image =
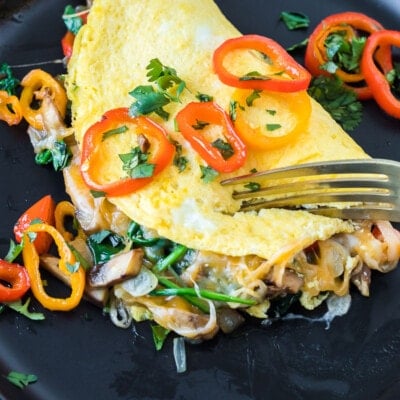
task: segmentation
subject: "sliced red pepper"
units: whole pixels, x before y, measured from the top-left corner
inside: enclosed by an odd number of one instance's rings
[[[91,126],[84,135],[82,147],[81,163],[80,167],[82,176],[88,187],[94,190],[102,192],[109,196],[121,196],[129,194],[142,188],[152,182],[155,176],[161,172],[170,164],[173,159],[175,151],[174,145],[168,140],[167,133],[162,127],[146,117],[141,116],[137,117],[130,117],[128,108],[116,108],[105,113],[102,119]],[[119,128],[124,125],[129,129],[123,135],[133,134],[137,135],[141,134],[146,138],[150,145],[148,163],[156,165],[152,177],[134,178],[127,177],[113,182],[101,182],[100,177],[96,175],[97,166],[104,161],[99,155],[102,147],[105,142],[103,134]],[[118,153],[114,156],[118,159]]]
[[[214,70],[221,81],[227,85],[239,88],[261,90],[266,90],[282,92],[293,92],[307,89],[311,79],[310,73],[292,58],[283,47],[273,40],[264,36],[254,35],[245,35],[240,37],[229,39],[216,49],[213,56],[213,60]],[[265,55],[272,64],[277,73],[266,76],[240,77],[235,75],[228,71],[224,65],[224,60],[228,54],[239,49],[255,50]]]
[[[242,140],[236,132],[228,115],[220,106],[213,102],[191,102],[175,116],[179,130],[192,147],[206,162],[211,167],[220,172],[231,172],[237,170],[245,163],[247,154],[246,147]],[[203,123],[221,126],[223,130],[223,135],[227,140],[234,153],[228,158],[224,158],[220,150],[212,145],[207,139],[202,128],[197,130],[195,126]]]
[[[328,60],[326,52],[325,42],[328,37],[335,32],[342,31],[346,32],[346,38],[349,42],[361,32],[370,34],[377,31],[385,29],[380,23],[364,14],[356,12],[344,12],[342,13],[332,14],[321,21],[310,36],[306,50],[305,59],[305,67],[315,76],[321,75],[330,76],[329,72],[321,68]],[[354,91],[360,100],[368,99],[372,97],[372,93],[370,89],[366,84],[362,85],[364,78],[363,72],[351,73],[339,68],[335,73],[347,86]],[[391,64],[391,56],[389,47],[382,47],[376,54],[376,58],[381,66],[387,69]],[[360,86],[355,86],[352,84],[360,84]]]
[[[61,40],[61,44],[64,56],[68,58],[70,58],[72,56],[73,46],[75,38],[75,34],[68,30]]]
[[[0,303],[6,302],[10,302],[19,300],[27,291],[30,287],[30,283],[28,274],[27,270],[23,267],[17,264],[8,262],[0,259]],[[4,284],[7,283],[8,285]]]
[[[389,71],[387,66],[377,65],[374,59],[377,50],[381,48],[390,48],[390,46],[400,47],[400,31],[386,30],[382,30],[374,33],[370,35],[366,43],[361,61],[361,68],[366,81],[372,92],[375,100],[382,109],[388,114],[396,118],[400,118],[400,100],[395,97],[391,90],[390,85],[386,78],[385,74]]]
[[[34,223],[36,219],[39,222],[43,222],[50,225],[54,225],[54,217],[55,205],[54,201],[50,195],[46,195],[34,204],[20,216],[14,227],[14,232],[17,243],[20,243],[23,237],[25,231],[33,221]],[[39,232],[33,243],[39,255],[48,252],[52,242],[52,238],[44,232]]]

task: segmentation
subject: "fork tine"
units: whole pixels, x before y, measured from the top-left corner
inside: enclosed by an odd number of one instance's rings
[[[327,207],[312,209],[306,210],[314,214],[321,215],[334,218],[347,219],[379,220],[388,220],[394,222],[400,222],[400,209],[392,208],[379,207],[375,205],[365,205],[365,207],[353,207],[345,208],[341,209],[332,207]]]
[[[343,173],[354,174],[358,173],[362,174],[389,175],[393,174],[392,168],[396,167],[400,169],[400,163],[392,160],[378,159],[354,159],[350,160],[339,160],[301,164],[270,170],[229,178],[221,181],[221,185],[235,185],[248,182],[255,181],[259,179],[274,179],[293,178],[307,176],[319,175],[338,174]]]

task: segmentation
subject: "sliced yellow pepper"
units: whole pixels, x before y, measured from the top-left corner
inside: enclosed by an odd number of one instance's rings
[[[65,221],[67,217],[75,218],[75,214],[76,210],[74,206],[71,202],[67,201],[62,201],[57,203],[54,214],[55,216],[55,226],[57,230],[63,237],[65,241],[70,242],[75,239],[74,235],[65,228]],[[77,234],[76,236],[86,240],[86,236],[82,229],[81,230],[80,225],[77,230]]]
[[[237,103],[234,124],[238,134],[246,144],[254,150],[272,150],[289,144],[297,140],[300,134],[306,131],[311,113],[311,101],[309,96],[306,91],[300,91],[292,93],[270,92],[259,92],[252,101],[254,104],[249,104],[249,98],[255,93],[250,90],[236,90],[233,95],[233,100]],[[265,124],[260,124],[264,117],[258,115],[252,118],[250,114],[254,111],[264,113],[266,118],[271,113],[271,119],[277,123]],[[267,103],[277,103],[280,109],[268,109],[268,107],[260,107],[259,102]],[[271,131],[276,129],[277,135],[269,134],[269,124],[271,127]],[[280,115],[283,110],[285,116]],[[287,121],[289,116],[291,121]]]
[[[1,90],[0,93],[0,120],[4,121],[9,125],[15,125],[19,124],[22,118],[22,111],[20,103],[17,97],[13,95],[11,95],[6,91]]]
[[[61,234],[53,227],[43,223],[30,225],[26,230],[24,236],[23,258],[25,267],[27,269],[31,284],[31,289],[35,297],[45,308],[55,311],[68,311],[76,307],[82,298],[85,287],[86,278],[84,269],[80,265],[76,269],[76,260],[68,245]],[[50,296],[45,292],[40,273],[40,265],[39,256],[33,244],[29,239],[28,233],[45,232],[52,236],[57,247],[60,258],[59,268],[62,273],[69,276],[71,284],[71,292],[69,297],[65,298],[58,298]]]
[[[41,105],[37,108],[32,108],[32,102],[35,100],[41,101],[46,95],[50,95],[61,117],[64,118],[66,113],[67,98],[65,90],[60,83],[45,71],[38,69],[33,69],[23,79],[21,82],[23,89],[20,97],[20,101],[23,116],[30,125],[38,130],[43,130],[44,128],[42,113],[43,111]]]

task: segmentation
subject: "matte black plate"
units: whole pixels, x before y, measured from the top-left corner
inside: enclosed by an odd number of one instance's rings
[[[187,346],[188,370],[185,374],[176,374],[172,351],[172,339],[168,340],[162,352],[155,352],[148,323],[140,324],[133,329],[121,330],[113,326],[100,310],[85,302],[71,313],[53,313],[45,311],[46,321],[32,322],[10,311],[0,314],[0,392],[5,399],[67,400],[72,399],[275,399],[322,399],[400,399],[400,297],[398,293],[400,270],[386,276],[374,273],[370,299],[363,298],[354,291],[351,311],[345,316],[334,320],[328,331],[323,324],[298,320],[279,322],[263,328],[258,321],[253,321],[232,336],[219,335],[211,342]],[[399,27],[400,9],[396,1],[390,0],[224,0],[217,3],[243,33],[259,33],[278,39],[285,47],[301,40],[312,30],[289,32],[279,20],[280,11],[300,11],[310,16],[312,28],[325,16],[334,12],[349,10],[362,11],[374,17],[393,30]],[[61,175],[35,165],[25,126],[10,128],[0,123],[0,255],[5,255],[14,222],[27,206],[49,192],[58,200],[65,198]],[[66,1],[33,0],[28,2],[0,1],[0,61],[17,64],[62,58],[59,44],[64,28],[60,17]],[[400,160],[400,122],[384,115],[372,101],[365,104],[363,123],[352,136],[373,156]],[[11,370],[37,374],[38,382],[21,391],[10,384],[4,377]],[[64,72],[61,65],[44,65],[49,72]],[[19,69],[18,74],[22,77],[29,69]],[[42,310],[37,304],[33,303],[35,310]]]

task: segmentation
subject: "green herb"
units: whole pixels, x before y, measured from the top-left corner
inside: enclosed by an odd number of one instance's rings
[[[28,232],[27,234],[28,238],[31,243],[36,239],[37,235],[37,233],[35,232]]]
[[[179,172],[183,172],[186,168],[188,163],[188,159],[186,157],[182,156],[182,146],[179,142],[171,140],[172,144],[174,145],[176,150],[175,155],[173,161],[173,165],[177,167]]]
[[[7,307],[19,313],[27,318],[31,320],[35,320],[36,321],[45,319],[45,317],[43,313],[34,312],[30,312],[28,308],[31,300],[30,296],[23,304],[21,300],[9,303],[7,303]]]
[[[72,274],[72,273],[76,273],[79,269],[80,265],[79,261],[78,261],[73,264],[67,263],[66,266],[68,271]]]
[[[246,184],[243,186],[251,191],[256,191],[260,189],[261,185],[259,183],[255,182],[250,182]]]
[[[95,264],[103,263],[107,261],[115,254],[121,251],[125,248],[125,244],[123,238],[117,234],[111,231],[107,230],[102,230],[98,232],[89,236],[87,242],[88,246],[92,253]]]
[[[246,99],[246,103],[248,107],[251,107],[256,99],[260,98],[260,93],[263,91],[259,90],[253,90],[253,91]]]
[[[146,238],[144,236],[143,229],[137,222],[133,221],[131,221],[127,231],[127,236],[132,243],[137,246],[151,246],[158,242],[159,238],[158,237]]]
[[[255,168],[253,168],[249,171],[252,173],[255,173],[259,171]]]
[[[2,90],[6,91],[10,95],[15,95],[16,93],[16,89],[20,83],[20,81],[16,78],[15,78],[9,65],[5,63],[1,63],[3,64],[0,64],[0,90]]]
[[[142,152],[139,146],[137,146],[128,153],[123,154],[119,154],[119,158],[120,158],[123,164],[123,169],[129,177],[134,178],[141,178],[150,177],[154,174],[155,165],[147,162],[149,154]]]
[[[129,112],[131,116],[146,115],[154,112],[166,121],[169,117],[169,113],[162,108],[171,102],[180,102],[180,96],[186,87],[186,83],[181,79],[178,76],[175,69],[164,65],[156,58],[150,61],[146,68],[148,71],[147,75],[149,82],[154,82],[156,86],[156,90],[151,86],[139,86],[129,93],[137,101],[131,105]]]
[[[287,12],[283,11],[280,15],[280,19],[284,22],[286,26],[289,30],[293,30],[305,28],[309,27],[310,21],[309,17],[302,13],[298,12]]]
[[[154,265],[153,270],[156,272],[161,272],[165,270],[180,259],[180,258],[184,256],[187,251],[188,250],[186,246],[178,244],[176,244],[176,245],[172,252],[166,257],[162,259],[161,259]]]
[[[219,150],[225,161],[234,155],[234,151],[230,143],[226,142],[223,140],[219,138],[217,139],[211,143],[213,147]]]
[[[236,119],[237,115],[236,111],[238,104],[238,102],[233,100],[231,100],[229,104],[229,113],[230,119],[234,122]]]
[[[339,123],[345,131],[350,131],[356,128],[360,124],[362,117],[362,105],[357,99],[356,94],[351,90],[346,88],[338,77],[327,77],[321,76],[312,80],[311,84],[308,90],[309,94],[322,105],[325,110],[329,112],[333,119]]]
[[[298,50],[304,49],[308,44],[309,40],[310,39],[306,38],[305,39],[286,48],[287,51],[290,52],[294,52]]]
[[[396,96],[400,96],[400,63],[394,63],[394,68],[386,74],[386,78],[390,85],[391,89]]]
[[[157,351],[161,350],[165,341],[167,337],[170,332],[171,331],[159,325],[151,325],[153,340]]]
[[[257,71],[252,71],[240,77],[239,78],[240,81],[248,81],[257,80],[261,80],[266,81],[264,80],[269,80],[270,78],[266,76],[261,74]]]
[[[59,171],[66,167],[71,159],[72,155],[68,147],[64,141],[62,140],[54,142],[52,149],[46,149],[39,153],[35,156],[35,160],[36,164],[41,165],[46,165],[52,162],[55,171]]]
[[[67,5],[64,10],[64,12],[62,16],[64,23],[69,31],[70,31],[76,35],[80,29],[83,25],[83,21],[81,17],[78,15],[76,15],[76,11],[74,7],[71,5]]]
[[[196,96],[197,99],[201,102],[208,102],[213,100],[213,97],[209,95],[201,93],[198,93]]]
[[[205,313],[209,313],[209,307],[207,303],[202,299],[198,297],[189,296],[184,294],[181,296],[186,299],[189,303],[195,306],[200,310]],[[170,289],[180,289],[181,287],[167,278],[162,276],[157,276],[159,283],[163,286]]]
[[[338,68],[342,69],[345,71],[350,73],[359,72],[360,68],[360,61],[366,41],[366,37],[355,37],[349,42],[346,38],[346,31],[337,31],[327,37],[325,43],[327,59],[328,61],[320,67],[330,73],[335,73]]]
[[[278,129],[282,127],[281,126],[280,124],[266,124],[266,127],[267,131],[273,131]]]
[[[129,114],[132,116],[148,115],[154,112],[158,115],[164,120],[168,120],[170,114],[164,110],[163,107],[170,103],[170,99],[165,96],[162,92],[156,92],[150,84],[146,86],[139,86],[132,90],[129,94],[137,100],[130,106],[129,110]]]
[[[106,196],[105,192],[100,191],[90,190],[91,195],[95,198],[99,198],[104,197]]]
[[[125,133],[127,130],[128,132],[128,127],[125,125],[124,125],[117,128],[109,130],[103,133],[102,138],[103,141],[110,137],[114,135]]]
[[[202,298],[216,301],[229,302],[247,305],[255,305],[256,301],[228,295],[225,294],[207,290],[199,289],[184,287],[185,288],[169,288],[153,290],[149,295],[162,296],[182,296],[182,295]]]
[[[9,262],[12,262],[19,256],[23,249],[23,238],[21,242],[22,243],[16,244],[11,238],[10,241],[9,249],[4,259]]]
[[[11,371],[6,377],[7,380],[14,385],[21,389],[22,389],[29,385],[30,384],[35,383],[37,380],[37,376],[33,374],[27,374],[15,371]]]
[[[285,315],[289,310],[292,305],[298,301],[301,296],[301,292],[299,292],[295,294],[287,294],[283,297],[280,297],[280,296],[276,298],[271,301],[271,308],[269,312],[271,311],[274,315],[275,317],[279,317]]]
[[[192,125],[193,129],[197,130],[201,130],[205,128],[206,126],[210,125],[210,123],[205,121],[203,121],[196,119],[196,124]]]
[[[266,109],[266,111],[268,114],[273,116],[276,115],[276,110],[270,109]]]
[[[209,183],[216,179],[216,177],[220,174],[216,170],[209,166],[204,166],[200,165],[201,173],[202,173],[201,178],[205,183]]]

